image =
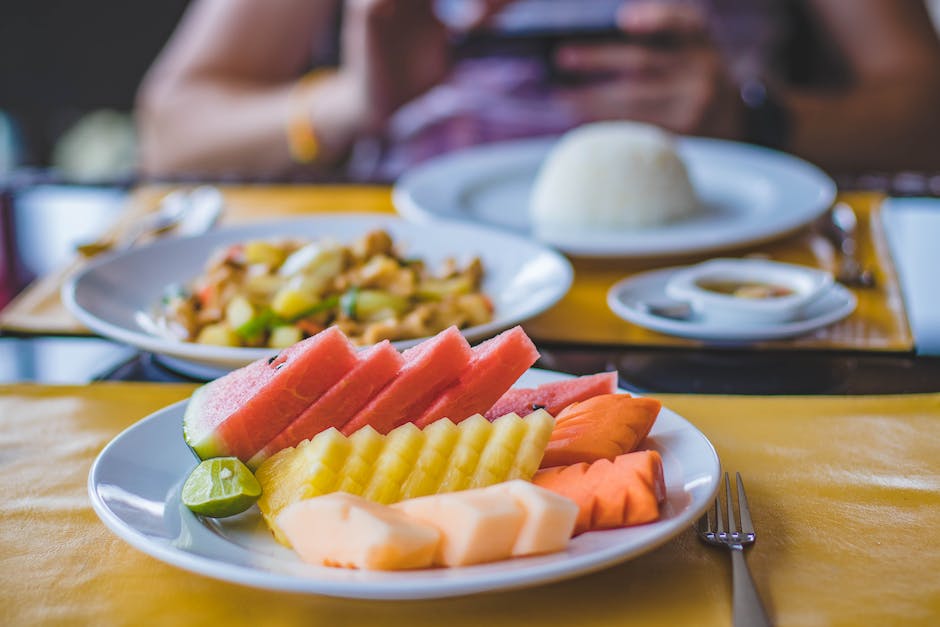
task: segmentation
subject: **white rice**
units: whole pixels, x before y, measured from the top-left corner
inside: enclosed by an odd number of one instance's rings
[[[698,211],[699,206],[685,166],[677,153],[672,135],[656,126],[626,121],[610,121],[587,124],[566,133],[552,150],[539,170],[530,198],[530,217],[537,236],[558,237],[576,233],[622,231],[660,225],[692,216]]]

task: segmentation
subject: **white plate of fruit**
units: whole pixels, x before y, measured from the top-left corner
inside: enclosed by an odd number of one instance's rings
[[[386,343],[357,354],[339,331],[329,330],[199,388],[192,398],[158,411],[119,434],[98,456],[89,475],[89,493],[97,514],[111,530],[138,549],[178,567],[215,578],[267,589],[366,599],[414,599],[448,597],[531,586],[595,571],[650,551],[685,530],[707,508],[717,491],[720,465],[712,444],[690,422],[649,398],[633,397],[616,387],[615,372],[578,377],[531,368],[539,353],[517,326],[472,348],[454,328],[401,353]],[[230,498],[213,500],[212,483],[193,480],[211,466],[217,483],[239,478],[238,507]],[[456,423],[442,416],[468,416]]]

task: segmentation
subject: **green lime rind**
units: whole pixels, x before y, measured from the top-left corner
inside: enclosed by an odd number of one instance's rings
[[[215,432],[209,427],[204,414],[206,404],[216,392],[212,382],[199,387],[195,390],[186,406],[183,419],[183,436],[186,443],[200,460],[204,460],[215,457],[223,457],[229,454],[229,450],[223,444]]]
[[[245,464],[235,457],[218,457],[202,461],[190,474],[183,485],[181,494],[182,502],[194,513],[213,518],[221,518],[236,515],[249,509],[258,499],[262,492],[261,485]]]

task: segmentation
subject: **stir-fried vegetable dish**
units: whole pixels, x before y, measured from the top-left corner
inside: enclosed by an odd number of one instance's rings
[[[423,260],[403,257],[387,232],[375,229],[346,246],[332,240],[266,239],[237,243],[215,253],[204,270],[188,287],[173,286],[165,296],[158,322],[166,332],[182,340],[214,345],[282,348],[313,335],[330,325],[338,325],[355,344],[368,345],[385,339],[396,340],[428,337],[452,325],[462,328],[487,323],[492,319],[493,304],[480,290],[484,270],[478,257],[461,267],[454,259],[447,259],[437,268],[428,268]]]

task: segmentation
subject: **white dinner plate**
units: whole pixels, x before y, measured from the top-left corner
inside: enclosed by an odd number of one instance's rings
[[[663,333],[691,339],[734,344],[787,338],[803,335],[841,320],[853,312],[857,304],[857,298],[851,291],[838,283],[833,284],[814,300],[806,305],[802,312],[793,319],[785,322],[765,323],[743,323],[739,320],[724,319],[720,316],[708,316],[697,313],[687,320],[680,320],[651,313],[647,305],[661,305],[673,302],[665,293],[666,284],[673,275],[684,268],[667,268],[638,274],[618,282],[609,289],[607,298],[609,307],[620,318],[649,329]]]
[[[582,534],[572,540],[566,552],[458,568],[392,572],[347,570],[305,564],[290,550],[278,544],[264,526],[256,506],[233,518],[214,520],[195,516],[180,502],[181,485],[198,462],[181,437],[185,400],[150,415],[125,430],[102,450],[89,472],[88,487],[93,507],[104,523],[116,534],[140,550],[175,566],[211,577],[260,588],[364,599],[420,599],[445,597],[524,587],[555,581],[598,570],[652,550],[688,528],[711,503],[718,488],[720,466],[716,451],[704,435],[685,419],[664,407],[647,439],[647,446],[662,453],[667,496],[658,521],[645,525]],[[570,376],[531,368],[516,384],[529,387]]]
[[[712,139],[679,137],[677,150],[687,167],[693,185],[705,208],[702,214],[683,221],[621,233],[573,234],[546,242],[569,254],[584,257],[665,257],[722,250],[777,238],[808,224],[828,209],[836,195],[836,184],[820,169],[791,155],[752,145]],[[400,214],[412,220],[457,219],[496,226],[529,235],[528,203],[530,190],[542,161],[558,139],[540,138],[497,143],[458,151],[431,160],[406,173],[395,183],[393,200]]]
[[[494,303],[494,319],[489,323],[462,330],[469,341],[481,340],[546,310],[564,296],[572,283],[573,271],[567,259],[550,248],[520,236],[482,225],[451,223],[415,224],[390,215],[341,213],[259,223],[216,230],[200,236],[163,240],[151,245],[94,260],[64,285],[62,295],[65,305],[86,327],[105,337],[155,353],[169,366],[197,378],[210,379],[273,353],[274,349],[210,346],[177,340],[160,334],[153,320],[168,285],[186,283],[201,273],[209,256],[220,247],[254,238],[289,236],[314,239],[328,236],[346,244],[373,228],[385,228],[407,255],[425,259],[433,269],[449,256],[462,263],[477,255],[485,268],[482,289]],[[398,350],[420,343],[420,339],[393,342]]]

